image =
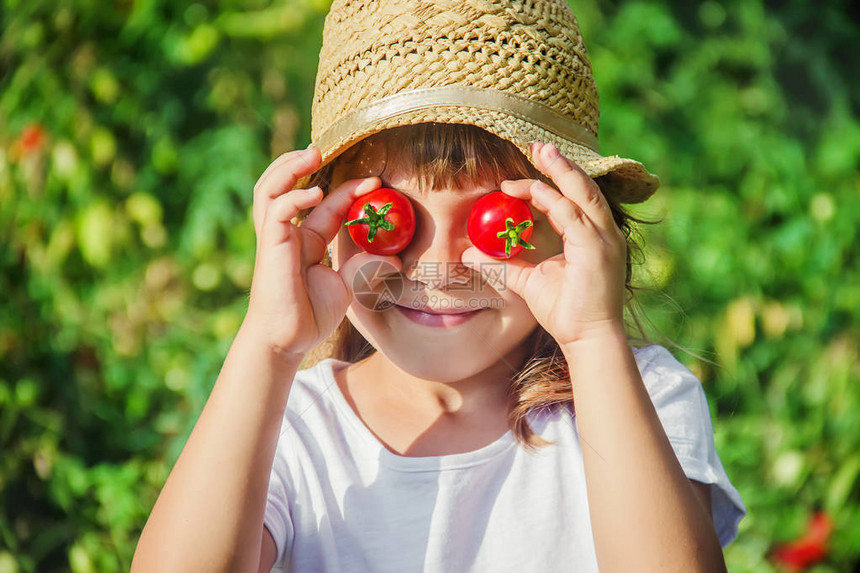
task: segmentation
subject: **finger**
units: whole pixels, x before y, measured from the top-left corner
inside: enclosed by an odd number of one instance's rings
[[[616,226],[608,203],[597,185],[576,163],[561,155],[556,147],[551,144],[535,143],[533,147],[533,157],[538,161],[538,167],[554,181],[563,195],[575,203],[584,211],[602,233],[614,232]]]
[[[563,236],[564,232],[563,224],[558,220],[558,216],[553,213],[548,211],[548,207],[543,203],[532,193],[531,188],[538,180],[527,179],[525,180],[510,180],[502,182],[502,188],[503,192],[509,195],[529,202],[545,215],[547,220],[556,233]]]
[[[503,181],[500,187],[503,192],[510,195],[530,202],[535,208],[544,213],[555,231],[564,238],[566,243],[574,245],[589,245],[600,240],[600,236],[592,221],[580,207],[551,186],[539,180],[522,179],[514,181]]]
[[[524,297],[524,292],[529,278],[534,272],[536,265],[519,258],[497,259],[486,254],[476,247],[472,246],[464,250],[461,259],[463,264],[480,273],[483,280],[487,284],[500,293],[510,290],[520,297]]]
[[[258,190],[267,180],[271,175],[273,171],[286,164],[302,160],[303,158],[308,163],[308,158],[319,152],[317,147],[310,145],[307,149],[301,150],[295,150],[288,152],[282,154],[269,164],[269,165],[259,178],[254,187],[255,195]]]
[[[378,188],[381,184],[379,177],[373,177],[348,180],[327,194],[319,205],[315,207],[301,224],[301,229],[319,237],[319,241],[304,241],[303,246],[303,260],[318,262],[324,256],[326,246],[336,237],[349,209],[358,197]]]
[[[283,153],[276,158],[271,162],[260,176],[254,186],[254,192],[256,192],[260,186],[268,177],[271,174],[272,170],[295,158],[296,154],[303,153],[306,150],[295,150]]]
[[[262,224],[261,231],[258,235],[258,249],[264,243],[269,245],[283,243],[290,238],[293,227],[292,220],[302,209],[306,209],[319,203],[322,198],[322,190],[316,186],[309,189],[296,190],[278,197],[272,201],[265,214],[265,218]]]
[[[255,225],[258,233],[270,203],[277,197],[293,189],[299,179],[313,173],[319,166],[321,159],[319,151],[315,146],[305,150],[291,152],[273,162],[255,186],[253,210]]]

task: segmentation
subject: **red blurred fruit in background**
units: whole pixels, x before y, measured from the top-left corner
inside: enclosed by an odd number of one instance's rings
[[[47,138],[46,132],[42,126],[34,123],[24,127],[16,143],[21,157],[40,150],[44,145]]]
[[[788,571],[795,573],[802,572],[811,565],[823,561],[829,552],[828,544],[830,535],[833,529],[833,522],[829,515],[821,511],[813,513],[808,523],[806,532],[797,539],[779,546],[774,549],[771,554],[772,560],[781,565]]]

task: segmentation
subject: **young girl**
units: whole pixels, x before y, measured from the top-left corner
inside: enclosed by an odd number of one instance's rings
[[[624,309],[631,299],[630,219],[619,204],[646,200],[659,181],[635,161],[597,152],[597,94],[579,29],[565,2],[337,1],[326,21],[313,109],[313,146],[278,157],[261,176],[253,192],[257,250],[249,307],[214,389],[145,526],[131,571],[268,571],[275,565],[289,571],[649,571],[724,571],[721,547],[733,541],[745,508],[715,452],[708,406],[699,381],[661,345],[634,345],[625,328]],[[416,230],[410,243],[395,255],[371,255],[353,242],[344,223],[352,202],[382,186],[402,192],[415,208]],[[490,257],[470,242],[465,223],[477,199],[497,190],[527,202],[534,216],[533,248],[507,259]],[[395,306],[367,305],[365,294],[395,293]]]

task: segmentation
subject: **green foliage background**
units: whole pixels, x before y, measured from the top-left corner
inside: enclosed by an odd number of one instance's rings
[[[254,238],[250,209],[252,184],[274,156],[309,144],[309,111],[326,0],[113,0],[3,0],[0,20],[0,447],[0,573],[63,571],[82,573],[128,570],[139,531],[213,384],[228,347],[243,317],[252,273]],[[588,43],[601,97],[601,151],[640,159],[664,180],[661,192],[634,212],[663,222],[641,229],[647,246],[638,282],[654,290],[642,300],[656,327],[701,358],[676,352],[702,379],[711,404],[718,452],[750,511],[726,554],[730,571],[773,571],[768,548],[801,534],[812,510],[825,509],[836,521],[829,558],[814,571],[848,571],[860,567],[860,315],[860,274],[856,244],[860,219],[860,68],[860,27],[849,0],[797,1],[576,0],[573,4]],[[28,147],[21,133],[34,123],[45,131],[43,143]]]

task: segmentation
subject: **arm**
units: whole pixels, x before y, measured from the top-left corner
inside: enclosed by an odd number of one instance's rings
[[[352,294],[337,272],[320,264],[327,243],[334,239],[341,220],[356,196],[379,185],[377,178],[345,182],[322,200],[320,188],[294,190],[297,181],[315,171],[321,162],[318,148],[284,153],[268,167],[255,186],[253,212],[258,247],[247,315],[232,345],[211,394],[179,458],[159,496],[141,536],[132,563],[132,573],[188,571],[253,571],[273,565],[274,541],[263,525],[270,474],[289,392],[302,358],[333,331],[344,315]],[[293,223],[300,210],[316,206],[300,228]]]
[[[562,349],[568,365],[573,386],[577,422],[582,444],[590,514],[598,561],[603,572],[624,571],[685,571],[718,572],[727,570],[709,511],[704,505],[707,486],[698,487],[686,478],[665,433],[643,382],[632,352],[628,346],[623,329],[617,327],[603,335],[564,345]]]
[[[292,381],[299,366],[300,356],[281,354],[260,343],[253,329],[244,323],[233,343],[211,394],[149,517],[138,544],[131,568],[132,573],[186,571],[255,571],[273,563],[261,564],[260,558],[268,532],[264,532],[263,522],[269,478],[283,415]]]
[[[561,239],[559,253],[536,264],[514,258],[503,262],[506,268],[499,286],[510,290],[525,300],[537,321],[558,342],[568,365],[572,382],[577,424],[582,445],[590,515],[598,563],[603,573],[621,571],[726,571],[720,545],[713,524],[694,487],[685,475],[668,440],[626,340],[623,315],[627,269],[627,238],[615,221],[613,209],[594,180],[574,162],[564,157],[552,144],[534,143],[530,149],[534,164],[559,187],[537,180],[502,181],[501,191],[527,201],[544,214]],[[472,246],[463,253],[463,263],[483,271],[482,262],[500,264]],[[493,284],[495,277],[482,273]]]

